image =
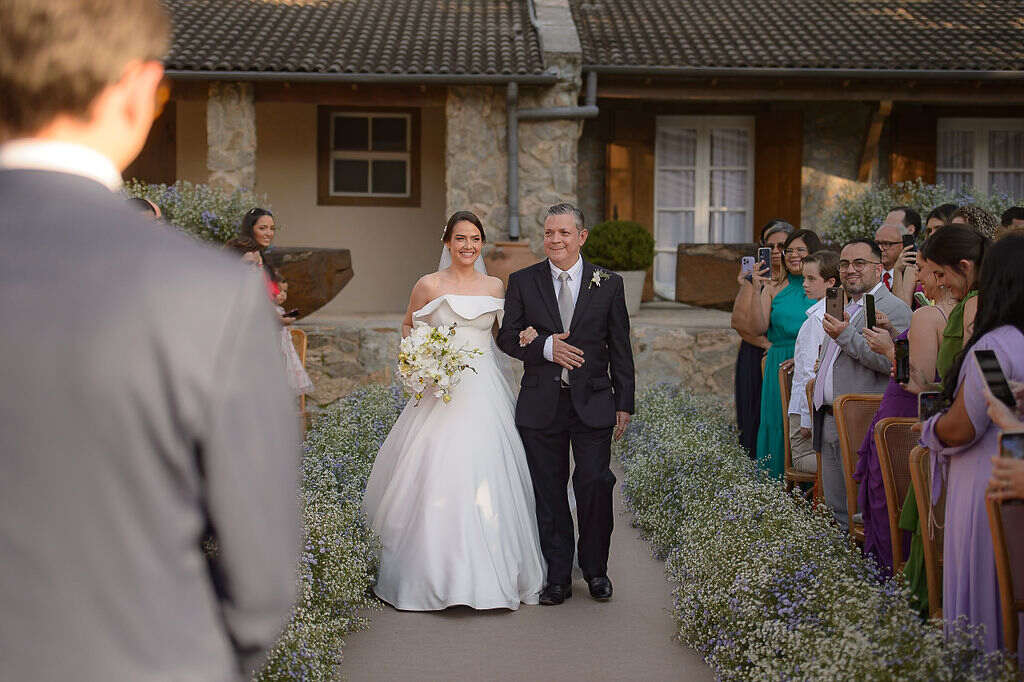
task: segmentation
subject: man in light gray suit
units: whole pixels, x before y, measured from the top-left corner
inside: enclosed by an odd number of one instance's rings
[[[861,333],[865,325],[864,294],[874,295],[876,311],[884,313],[899,333],[910,325],[911,310],[904,302],[892,294],[881,281],[882,269],[880,248],[873,241],[857,239],[845,244],[840,254],[839,274],[847,299],[843,321],[826,314],[822,325],[829,338],[822,346],[813,397],[815,410],[814,432],[815,446],[821,453],[822,478],[825,500],[839,525],[846,531],[849,524],[845,483],[838,435],[832,409],[833,400],[843,393],[885,393],[891,368],[888,357],[872,352]]]
[[[122,171],[140,151],[153,120],[170,28],[157,0],[5,0],[0,3],[0,314],[0,455],[4,469],[0,481],[0,677],[11,680],[231,680],[249,674],[280,632],[293,606],[300,533],[297,495],[298,421],[277,345],[280,333],[258,274],[218,251],[200,246],[166,226],[144,219],[115,193]],[[199,543],[210,532],[220,547],[216,559],[206,560]]]

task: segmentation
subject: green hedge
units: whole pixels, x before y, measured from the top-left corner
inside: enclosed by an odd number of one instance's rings
[[[738,446],[728,409],[677,387],[659,386],[642,393],[631,428],[617,449],[625,470],[623,490],[638,526],[661,557],[667,557],[666,572],[676,585],[673,611],[681,641],[698,650],[723,680],[809,679],[822,680],[1013,680],[1010,666],[1001,656],[981,654],[976,632],[959,623],[945,636],[941,627],[921,621],[909,605],[907,587],[895,578],[882,582],[876,568],[840,534],[827,515],[757,472],[754,464]]]
[[[645,270],[653,264],[655,242],[650,232],[641,224],[628,221],[608,221],[599,224],[592,228],[582,249],[583,256],[595,265],[614,271],[630,271]]]

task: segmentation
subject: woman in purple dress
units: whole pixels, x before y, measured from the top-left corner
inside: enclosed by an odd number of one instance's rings
[[[936,377],[936,360],[949,313],[957,302],[949,293],[949,289],[940,286],[934,275],[934,263],[919,257],[920,271],[918,277],[927,297],[936,301],[935,305],[923,307],[914,312],[909,329],[899,335],[897,339],[909,338],[912,381],[906,388],[891,378],[879,408],[858,452],[858,462],[854,477],[859,483],[858,506],[863,516],[865,538],[864,554],[874,557],[886,577],[894,571],[892,547],[886,496],[874,436],[875,423],[887,417],[917,417],[917,393],[924,389],[923,383]],[[878,314],[879,326],[862,331],[872,351],[889,356],[890,363],[894,363],[894,345],[891,335],[894,331],[884,314]],[[904,533],[902,557],[906,558],[909,552],[910,536]]]
[[[1024,382],[1024,270],[1019,266],[1024,260],[1024,236],[1008,236],[985,254],[980,275],[978,308],[973,333],[945,379],[944,392],[953,402],[949,410],[923,423],[921,442],[933,453],[934,470],[933,495],[941,488],[941,475],[946,477],[947,487],[943,558],[943,616],[950,622],[964,615],[971,624],[983,625],[985,650],[992,651],[1004,646],[999,597],[992,542],[987,518],[985,496],[992,468],[991,457],[997,453],[998,427],[992,423],[987,412],[983,378],[972,357],[972,351],[993,350],[1008,380]],[[1017,651],[1024,651],[1023,631]]]

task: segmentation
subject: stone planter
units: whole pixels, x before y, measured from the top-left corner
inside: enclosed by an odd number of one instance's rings
[[[333,299],[354,276],[349,249],[338,249],[303,247],[273,247],[265,253],[265,259],[272,267],[277,268],[288,283],[288,296],[284,306],[286,310],[299,309],[299,318],[308,316]]]
[[[636,314],[639,310],[643,294],[646,275],[646,271],[642,270],[636,271],[619,271],[615,272],[622,277],[624,285],[624,289],[627,311],[631,316]]]
[[[539,260],[530,249],[530,244],[528,240],[496,242],[493,248],[484,254],[484,260],[488,275],[501,278],[507,288],[509,274],[534,264]]]
[[[739,270],[741,257],[756,255],[757,244],[679,244],[677,255],[676,286],[676,301],[700,307],[708,307],[730,311],[739,287],[736,278]]]

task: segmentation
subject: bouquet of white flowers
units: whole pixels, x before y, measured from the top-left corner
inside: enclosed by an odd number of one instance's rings
[[[434,396],[446,403],[450,402],[452,388],[459,383],[462,373],[466,370],[477,371],[468,363],[472,358],[483,354],[481,350],[464,346],[459,348],[454,346],[455,324],[435,328],[422,323],[414,326],[409,336],[401,340],[397,371],[403,385],[415,400],[417,405],[427,391],[432,391]]]

